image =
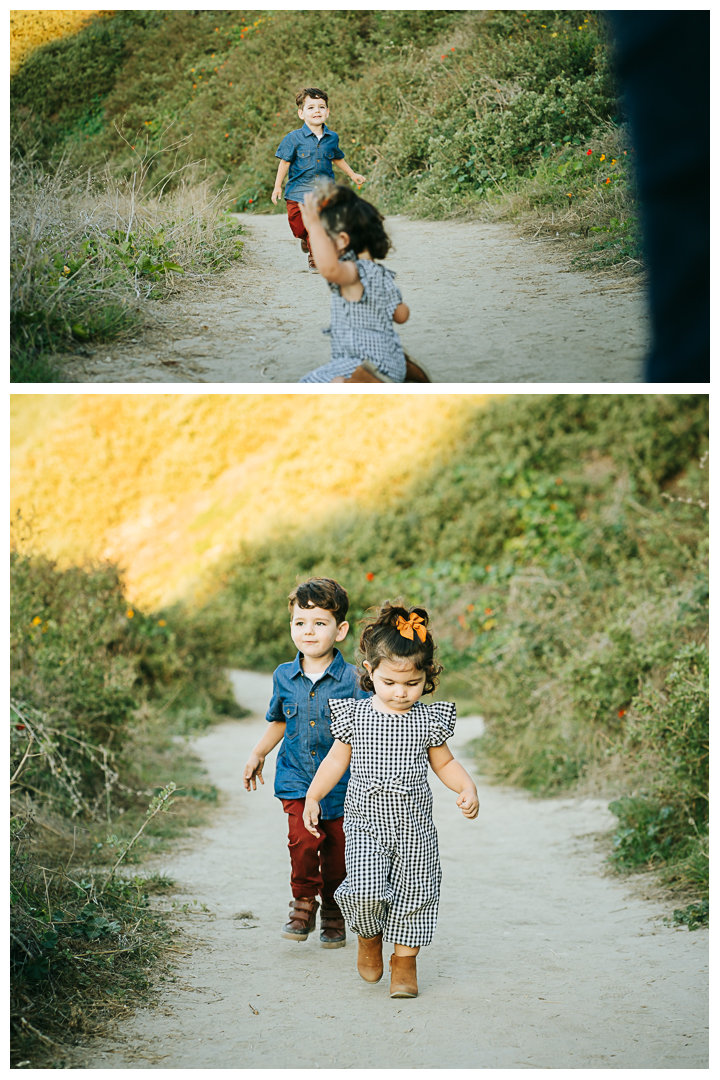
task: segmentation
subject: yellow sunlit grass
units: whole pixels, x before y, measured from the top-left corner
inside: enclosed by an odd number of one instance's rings
[[[367,506],[397,494],[438,454],[451,455],[453,439],[472,412],[485,406],[487,395],[322,395],[121,395],[73,395],[58,407],[53,396],[15,395],[13,401],[12,508],[33,521],[36,548],[66,563],[101,557],[117,560],[128,570],[129,595],[135,603],[154,604],[188,595],[210,565],[242,542],[323,520],[351,504]]]
[[[15,74],[22,62],[38,47],[56,39],[76,32],[89,21],[93,15],[100,14],[100,10],[44,10],[10,10],[10,74]]]

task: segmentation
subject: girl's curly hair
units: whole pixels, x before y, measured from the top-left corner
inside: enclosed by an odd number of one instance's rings
[[[429,616],[424,608],[414,606],[407,608],[401,597],[393,601],[386,601],[369,616],[362,621],[363,627],[356,655],[360,677],[360,688],[370,691],[374,690],[371,674],[362,664],[367,660],[373,672],[382,660],[411,664],[425,673],[425,686],[422,694],[433,693],[437,687],[442,666],[434,660],[435,645],[428,626]],[[407,621],[413,613],[420,616],[427,628],[424,643],[414,628],[411,639],[401,635],[397,626],[399,617]]]
[[[345,231],[349,237],[349,248],[357,254],[367,250],[373,259],[385,259],[391,247],[391,242],[383,226],[384,217],[375,207],[360,197],[348,187],[328,183],[318,185],[319,215],[326,230],[332,238]]]

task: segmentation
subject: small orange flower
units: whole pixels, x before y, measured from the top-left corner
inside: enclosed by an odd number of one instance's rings
[[[606,155],[604,154],[602,154],[599,159],[600,161],[604,161],[606,159]]]
[[[491,572],[492,568],[492,566],[488,565],[485,566],[485,570],[487,573]]]
[[[493,614],[493,612],[492,608],[487,607],[489,608],[485,608],[484,613],[487,617]]]
[[[556,512],[558,509],[558,505],[555,503],[550,504],[550,506],[551,512]]]
[[[167,625],[166,620],[162,619],[158,620],[158,622],[159,627],[160,626],[163,627]]]
[[[474,611],[474,604],[471,604],[467,606],[467,612],[469,613],[473,611]]]
[[[624,709],[620,709],[618,712],[618,717],[621,718],[626,714],[626,710]]]
[[[128,610],[127,608],[126,614],[127,618],[133,618],[135,613],[133,609],[129,608]]]
[[[592,154],[592,149],[588,149],[586,153],[588,156]]]
[[[369,581],[373,581],[375,576],[373,572],[367,572],[366,575],[366,579]]]
[[[562,478],[556,478],[555,481],[556,485],[561,485],[564,483],[563,482]]]

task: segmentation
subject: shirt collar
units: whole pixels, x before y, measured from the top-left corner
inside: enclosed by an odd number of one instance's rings
[[[304,123],[301,132],[306,136],[316,137],[314,131],[313,133],[305,121]],[[323,133],[321,139],[327,132],[326,125],[323,125]]]
[[[322,675],[329,675],[337,681],[341,678],[345,664],[344,658],[338,649],[334,647],[333,651],[334,655],[331,663]],[[304,674],[301,664],[302,653],[298,652],[292,667],[291,674],[291,678]]]

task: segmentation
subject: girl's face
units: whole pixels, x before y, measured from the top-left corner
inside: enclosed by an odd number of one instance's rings
[[[426,681],[425,672],[400,660],[394,661],[383,659],[373,671],[366,660],[364,666],[371,676],[375,692],[375,704],[381,703],[381,711],[404,713],[408,711],[422,696]]]

